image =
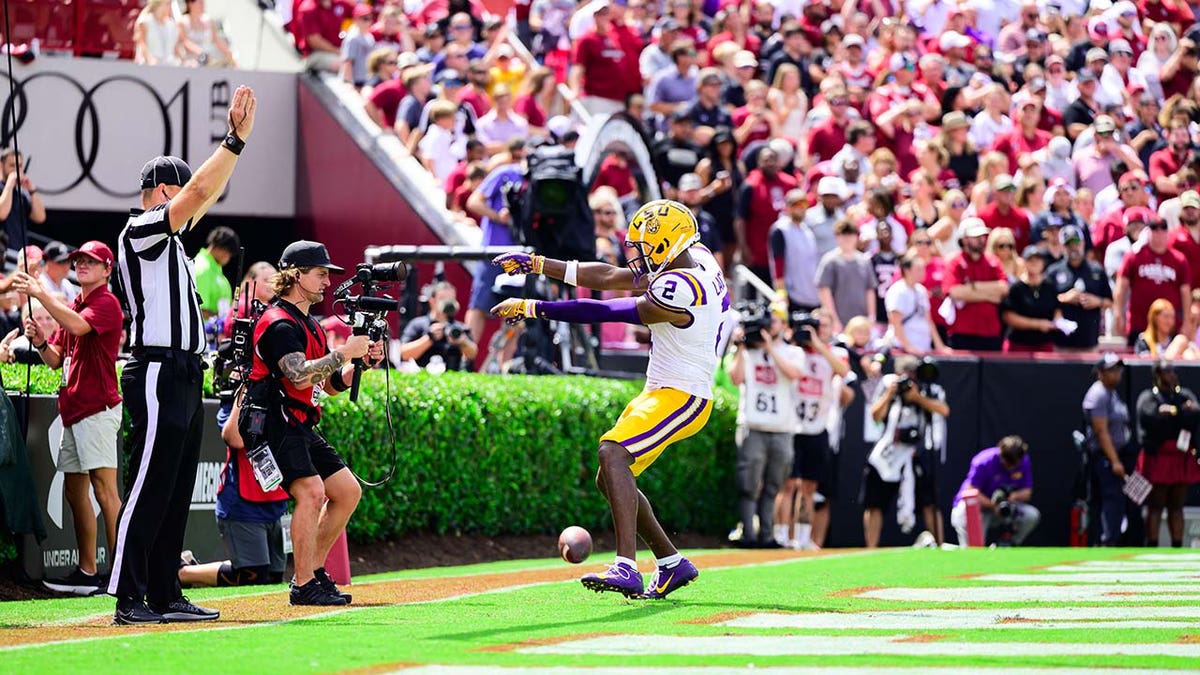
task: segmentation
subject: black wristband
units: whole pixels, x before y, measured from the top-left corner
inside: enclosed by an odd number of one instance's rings
[[[48,346],[48,342],[44,342],[40,345],[34,345],[36,350],[40,352],[47,348]]]
[[[344,391],[350,387],[344,380],[341,368],[337,368],[330,376],[330,384],[339,391]]]
[[[222,142],[222,146],[229,150],[231,152],[236,155],[240,155],[245,146],[245,142],[241,139],[231,130],[226,136]]]

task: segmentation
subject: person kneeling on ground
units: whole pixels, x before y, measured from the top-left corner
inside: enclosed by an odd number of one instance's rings
[[[255,478],[237,423],[241,410],[240,391],[222,425],[222,438],[227,445],[227,458],[217,496],[216,513],[218,529],[229,558],[225,561],[197,564],[189,551],[182,552],[179,573],[180,583],[187,586],[238,586],[282,583],[286,564],[280,519],[286,511],[287,494],[280,486],[264,492]]]
[[[1033,483],[1027,445],[1020,436],[1010,435],[1000,440],[998,446],[984,449],[972,459],[969,471],[956,496],[951,514],[951,523],[957,532],[960,546],[967,546],[967,516],[964,492],[972,488],[978,490],[982,530],[986,539],[989,530],[999,530],[999,543],[1019,546],[1040,522],[1040,511],[1030,504]]]
[[[301,240],[286,247],[272,281],[277,297],[255,326],[252,372],[239,430],[252,450],[265,440],[285,489],[296,500],[291,527],[295,575],[290,588],[291,605],[347,605],[351,596],[340,592],[319,564],[324,560],[358,504],[362,489],[334,448],[315,430],[322,409],[315,403],[321,390],[333,395],[349,389],[354,370],[352,359],[363,359],[366,368],[384,359],[382,341],[371,343],[366,336],[355,335],[335,351],[328,350],[326,334],[308,312],[313,304],[322,302],[331,272],[341,273],[345,270],[331,263],[325,245]]]

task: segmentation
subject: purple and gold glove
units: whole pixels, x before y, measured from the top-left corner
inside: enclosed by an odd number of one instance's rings
[[[536,318],[537,304],[537,300],[511,298],[503,301],[491,309],[492,314],[504,319],[509,324],[516,324],[528,319]]]
[[[504,272],[509,275],[534,274],[541,274],[544,267],[545,257],[541,255],[532,255],[525,253],[509,253],[498,256],[492,260],[492,264],[501,266]]]

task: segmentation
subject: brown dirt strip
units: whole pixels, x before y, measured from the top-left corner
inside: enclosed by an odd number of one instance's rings
[[[65,641],[108,638],[147,632],[184,632],[279,622],[367,607],[432,601],[529,584],[569,581],[580,577],[584,565],[549,569],[441,578],[384,581],[358,584],[346,589],[354,595],[353,605],[347,608],[297,607],[288,605],[285,592],[272,593],[215,600],[202,604],[222,612],[219,621],[188,623],[176,623],[137,627],[109,625],[112,620],[106,616],[75,623],[0,629],[0,648]],[[701,569],[729,567],[822,556],[826,552],[803,552],[775,549],[771,550],[743,550],[695,555],[692,559]],[[641,565],[643,573],[653,571],[652,560]],[[848,551],[842,549],[835,552],[842,555]]]

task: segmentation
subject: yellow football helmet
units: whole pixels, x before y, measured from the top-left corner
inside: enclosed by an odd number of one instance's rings
[[[626,236],[625,246],[635,251],[628,256],[628,266],[635,276],[635,282],[645,275],[650,283],[679,256],[699,240],[698,226],[695,217],[687,206],[673,200],[656,200],[643,205],[631,219]]]

